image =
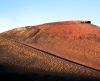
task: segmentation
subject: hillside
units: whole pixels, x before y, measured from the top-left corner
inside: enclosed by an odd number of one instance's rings
[[[3,72],[7,72],[7,73],[11,72],[15,72],[19,73],[24,72],[30,73],[31,72],[39,74],[48,74],[61,76],[65,76],[66,78],[70,76],[70,77],[74,76],[72,77],[78,77],[83,78],[81,77],[85,78],[83,77],[92,78],[99,78],[100,76],[100,72],[91,68],[75,63],[71,61],[67,60],[64,59],[53,55],[54,54],[48,53],[46,52],[30,46],[28,46],[19,42],[5,38],[0,36],[0,75],[2,71]],[[3,68],[5,69],[1,69],[1,65]]]
[[[57,81],[71,81],[76,80],[87,81],[85,80],[93,81],[98,79],[98,81],[100,80],[100,29],[98,26],[94,25],[89,21],[65,21],[61,22],[56,22],[43,24],[35,26],[29,26],[18,28],[1,33],[0,34],[0,81],[1,79],[1,78],[6,79],[8,80],[9,78],[12,79],[12,78],[18,80],[24,79],[24,81],[30,80],[37,81],[52,81],[50,80]]]
[[[1,36],[15,40],[22,42],[25,44],[30,46],[39,48],[39,49],[47,51],[52,53],[63,58],[70,60],[83,65],[99,70],[100,70],[100,28],[97,26],[90,23],[92,22],[88,21],[65,21],[63,22],[58,22],[48,23],[40,25],[34,26],[30,26],[19,28],[14,29],[3,33],[2,32]]]

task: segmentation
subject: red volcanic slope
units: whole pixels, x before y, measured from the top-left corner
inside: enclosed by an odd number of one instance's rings
[[[33,27],[23,27],[25,28],[16,29],[3,33],[2,34],[2,35],[10,38],[15,39],[22,42],[32,46],[35,47],[37,47],[43,50],[51,52],[58,56],[62,57],[69,60],[79,63],[92,68],[100,70],[100,28],[97,26],[90,23],[90,21],[66,21],[62,22],[59,22],[49,23],[41,25],[40,25]]]
[[[97,36],[98,35],[97,31],[98,33],[97,26],[89,24],[89,23],[80,22],[76,21],[78,22],[73,21],[75,22],[68,21],[70,22],[66,21],[68,22],[61,22],[51,23],[45,24],[39,27],[40,29],[44,30],[48,30],[49,28],[49,32],[53,34],[59,34],[59,37],[61,34],[61,37],[63,33],[67,33],[71,35],[73,38],[73,36],[78,37],[85,35],[83,36],[85,36],[89,34],[94,34],[94,32]]]

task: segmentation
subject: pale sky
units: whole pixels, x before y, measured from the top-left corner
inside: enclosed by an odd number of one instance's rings
[[[93,23],[100,26],[100,0],[0,0],[0,32],[1,32],[18,27],[33,25],[35,25],[47,22],[61,21],[72,20],[91,20],[92,22]]]

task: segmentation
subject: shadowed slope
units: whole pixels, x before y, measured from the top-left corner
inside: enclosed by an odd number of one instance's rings
[[[46,51],[52,52],[56,55],[70,60],[93,68],[96,69],[100,70],[100,28],[87,22],[79,21],[66,21],[64,22],[59,22],[49,23],[32,27],[27,27],[15,29],[1,34],[1,35],[6,37],[9,38],[23,42],[28,45],[39,48]]]

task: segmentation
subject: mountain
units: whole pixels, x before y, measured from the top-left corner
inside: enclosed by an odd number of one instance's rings
[[[77,76],[92,77],[96,77],[100,78],[100,28],[97,26],[90,23],[92,22],[88,21],[65,21],[61,22],[55,22],[49,23],[33,26],[29,26],[18,28],[4,32],[0,34],[0,64],[9,68],[11,68],[10,70],[8,69],[5,71],[19,71],[17,72],[23,71],[27,72],[27,71],[31,72],[48,73],[54,74],[59,73],[61,75],[72,75]]]

